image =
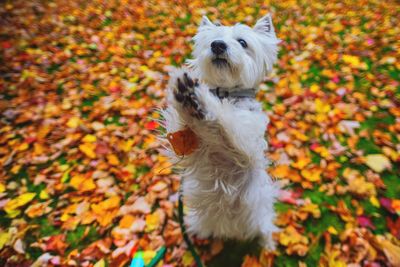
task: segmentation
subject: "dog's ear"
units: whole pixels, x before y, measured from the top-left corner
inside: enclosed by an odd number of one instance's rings
[[[265,15],[265,16],[258,20],[254,27],[253,26],[254,31],[259,32],[257,33],[265,34],[270,37],[274,37],[276,38],[274,27],[272,21],[271,15],[269,14]]]
[[[204,15],[202,18],[202,20],[199,26],[199,30],[200,29],[204,27],[210,27],[215,26],[208,18],[208,17]]]

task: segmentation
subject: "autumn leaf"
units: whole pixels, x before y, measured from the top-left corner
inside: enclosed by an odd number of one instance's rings
[[[36,193],[25,193],[7,202],[4,207],[4,211],[8,214],[9,217],[13,218],[19,215],[22,212],[18,208],[25,205],[34,199],[36,195]]]
[[[241,267],[262,267],[262,266],[259,262],[257,258],[246,255],[242,264]]]
[[[92,143],[85,143],[80,145],[79,146],[79,150],[83,152],[86,156],[92,159],[96,158],[96,152],[95,154],[96,144]]]
[[[400,266],[400,246],[394,244],[381,236],[377,236],[375,240],[377,240],[376,241],[380,247],[378,248],[382,249],[386,256],[389,262],[392,266]]]
[[[390,169],[391,168],[391,164],[389,159],[384,155],[380,154],[370,154],[372,155],[368,155],[365,157],[365,161],[366,165],[376,172],[380,173],[381,172],[386,169]]]
[[[118,208],[120,207],[120,203],[121,199],[117,196],[113,196],[113,197],[107,199],[97,204],[92,204],[91,207],[92,210],[96,216],[96,219],[101,226],[105,226],[109,225],[118,213]]]
[[[316,182],[320,181],[321,177],[322,170],[318,168],[313,168],[311,169],[304,169],[301,171],[301,175],[307,180],[311,182]]]
[[[193,39],[203,14],[225,26],[240,22],[252,27],[261,16],[272,12],[276,35],[280,40],[278,58],[271,71],[257,85],[257,100],[269,119],[265,137],[269,147],[265,152],[269,162],[268,172],[281,186],[275,207],[279,232],[274,235],[278,246],[274,252],[263,253],[255,246],[239,242],[237,248],[224,240],[200,239],[190,235],[196,251],[209,267],[224,266],[327,266],[398,265],[400,214],[398,173],[400,131],[398,37],[400,33],[397,1],[366,1],[359,5],[336,1],[311,1],[303,2],[273,1],[248,4],[244,1],[191,1],[188,5],[172,1],[144,2],[138,1],[94,1],[79,6],[74,1],[34,1],[5,1],[0,10],[5,14],[4,27],[0,27],[1,40],[0,127],[0,215],[0,262],[8,266],[122,266],[130,265],[132,248],[136,247],[144,252],[147,262],[162,245],[168,247],[161,265],[170,267],[174,265],[192,267],[195,262],[183,239],[176,217],[177,200],[182,178],[178,170],[160,151],[167,147],[180,157],[194,152],[202,143],[183,123],[169,134],[164,128],[162,114],[158,111],[166,105],[170,66],[183,66],[186,59],[193,59]],[[158,138],[166,134],[172,139],[169,145]],[[252,40],[247,40],[249,47],[241,52],[254,52]]]
[[[81,122],[79,118],[77,117],[73,117],[69,119],[67,123],[67,126],[70,128],[77,128]]]
[[[64,254],[65,251],[68,246],[69,245],[65,243],[65,235],[63,234],[58,234],[60,235],[55,235],[50,237],[46,242],[46,250],[50,251],[54,251],[60,253],[60,254]]]
[[[172,133],[169,133],[167,136],[168,141],[170,142],[176,154],[179,156],[191,154],[198,146],[198,142],[197,138],[195,134],[190,128],[186,128],[186,129]]]
[[[290,254],[295,253],[301,256],[303,256],[307,253],[309,240],[298,232],[297,229],[292,226],[288,226],[288,227],[284,229],[284,231],[280,233],[279,238],[279,243],[288,248],[285,250]]]
[[[5,232],[1,231],[0,234],[0,249],[1,249],[9,242],[11,238],[11,234],[9,232]]]
[[[70,185],[79,191],[83,191],[82,192],[94,190],[96,187],[96,185],[91,177],[88,177],[84,175],[78,174],[74,176],[73,176],[70,181]]]

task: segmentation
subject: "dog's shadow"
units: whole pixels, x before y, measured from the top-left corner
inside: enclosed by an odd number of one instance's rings
[[[242,265],[245,255],[250,255],[258,257],[262,249],[259,244],[257,239],[245,242],[241,242],[233,240],[228,240],[224,242],[224,247],[222,251],[217,255],[205,264],[208,267],[239,267]]]

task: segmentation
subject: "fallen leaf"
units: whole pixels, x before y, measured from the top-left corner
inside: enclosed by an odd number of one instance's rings
[[[390,161],[385,155],[381,154],[370,154],[372,155],[367,155],[365,158],[366,162],[365,160],[366,165],[376,172],[380,173],[384,170],[387,169],[391,169],[391,165]]]
[[[36,193],[25,193],[7,202],[5,206],[4,205],[4,210],[5,210],[9,217],[13,218],[19,215],[21,212],[18,208],[25,205],[34,199],[36,195]]]
[[[79,150],[81,151],[87,156],[92,159],[96,158],[96,152],[95,154],[96,144],[92,143],[85,143],[80,145],[79,146]]]
[[[73,176],[70,181],[70,185],[79,191],[83,192],[90,191],[96,189],[96,185],[91,177],[86,177],[88,176],[78,174],[78,175]]]

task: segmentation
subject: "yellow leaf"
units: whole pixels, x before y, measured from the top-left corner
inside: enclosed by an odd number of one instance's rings
[[[79,149],[87,156],[92,159],[96,158],[96,153],[94,151],[96,147],[96,144],[92,143],[85,143],[81,145],[79,145]]]
[[[304,169],[301,171],[301,175],[306,179],[311,182],[315,182],[320,181],[321,177],[322,170],[315,168],[311,169]]]
[[[319,154],[320,154],[321,157],[326,158],[329,156],[329,152],[328,149],[323,146],[319,146],[315,148],[314,151]]]
[[[314,84],[312,86],[311,84],[310,91],[314,93],[315,93],[319,91],[320,89],[320,87],[318,85]]]
[[[23,151],[28,149],[29,148],[29,144],[25,142],[23,143],[17,148],[19,151]]]
[[[160,219],[158,214],[156,213],[152,213],[154,214],[150,214],[146,215],[146,231],[149,232],[154,230],[158,227],[160,223]]]
[[[172,168],[171,170],[172,165],[168,162],[160,162],[160,164],[157,164],[154,168],[154,173],[158,175],[167,175],[172,173]]]
[[[96,186],[92,178],[90,177],[88,178],[83,175],[78,175],[80,174],[73,176],[70,181],[70,185],[72,186],[79,191],[85,192],[86,191],[90,191],[96,188]]]
[[[307,141],[309,139],[308,136],[307,136],[301,132],[297,130],[293,129],[289,132],[297,139],[303,141]]]
[[[379,208],[380,206],[380,204],[378,200],[375,196],[371,196],[369,199],[371,204],[374,206]]]
[[[337,235],[338,234],[337,230],[332,226],[329,226],[327,230],[328,230],[328,232],[334,235]]]
[[[97,204],[93,204],[92,203],[91,208],[95,215],[97,220],[101,226],[106,226],[110,224],[114,218],[118,215],[120,204],[120,199],[117,195],[112,197]]]
[[[362,176],[358,176],[356,177],[348,180],[349,188],[348,186],[349,191],[358,195],[365,196],[376,196],[376,187],[373,183],[366,181],[366,179]]]
[[[182,257],[182,262],[183,266],[192,266],[194,262],[194,260],[191,253],[188,251],[186,251]]]
[[[70,128],[77,128],[81,122],[79,117],[73,117],[69,119],[67,123],[67,126]]]
[[[48,199],[49,197],[49,195],[46,189],[45,189],[41,190],[41,191],[39,195],[39,198],[42,199]]]
[[[134,143],[134,140],[133,139],[129,139],[125,141],[121,147],[124,152],[126,152],[130,151]]]
[[[125,170],[132,174],[132,175],[136,174],[137,171],[135,165],[131,164],[129,164],[123,169]]]
[[[360,61],[358,57],[356,56],[347,55],[343,55],[342,58],[343,61],[353,67],[359,67],[360,65]]]
[[[110,198],[101,202],[98,204],[93,204],[92,207],[93,211],[97,213],[100,213],[106,210],[118,208],[120,203],[120,199],[118,196],[114,196]]]
[[[296,162],[292,163],[292,165],[293,167],[301,170],[302,168],[303,170],[305,166],[306,167],[310,162],[311,164],[311,159],[307,157],[300,157]]]
[[[348,265],[345,262],[339,259],[337,259],[339,255],[339,252],[337,251],[333,251],[328,257],[329,260],[328,267],[345,267]]]
[[[4,184],[0,183],[0,193],[4,192],[5,190],[6,189]]]
[[[280,232],[279,237],[279,243],[285,246],[289,246],[297,243],[308,244],[309,241],[308,241],[307,237],[300,234],[293,226],[289,225],[288,227],[283,230],[285,231]]]
[[[255,9],[252,7],[244,7],[244,10],[245,14],[250,15],[254,14],[255,13]]]
[[[96,142],[97,138],[96,136],[89,134],[87,134],[87,136],[86,134],[82,140],[84,142],[91,143]]]
[[[316,99],[315,102],[315,109],[317,113],[328,113],[331,109],[330,105],[326,102],[321,101],[320,99]]]
[[[63,174],[61,180],[62,183],[64,183],[68,180],[70,171],[73,169],[71,168],[69,169],[67,169]]]
[[[36,195],[36,193],[25,193],[9,201],[5,204],[4,209],[9,216],[13,218],[13,217],[17,216],[20,212],[21,211],[17,210],[19,207],[23,206],[33,200]]]
[[[319,218],[321,214],[320,210],[316,204],[310,202],[310,203],[305,204],[304,206],[300,207],[299,211],[301,212],[305,212],[310,213],[312,214],[314,218]]]
[[[151,260],[155,257],[156,253],[155,251],[151,250],[147,250],[143,252],[143,258],[146,265],[150,263]]]
[[[1,251],[4,246],[5,245],[9,242],[11,238],[11,234],[8,232],[0,232],[0,249]]]
[[[105,266],[105,261],[106,260],[102,259],[100,260],[94,264],[94,267],[105,267],[106,265]]]
[[[365,158],[365,162],[367,166],[376,172],[380,173],[381,172],[386,169],[387,169],[391,168],[391,164],[390,161],[385,155],[381,154],[370,154],[372,155],[367,155]]]

